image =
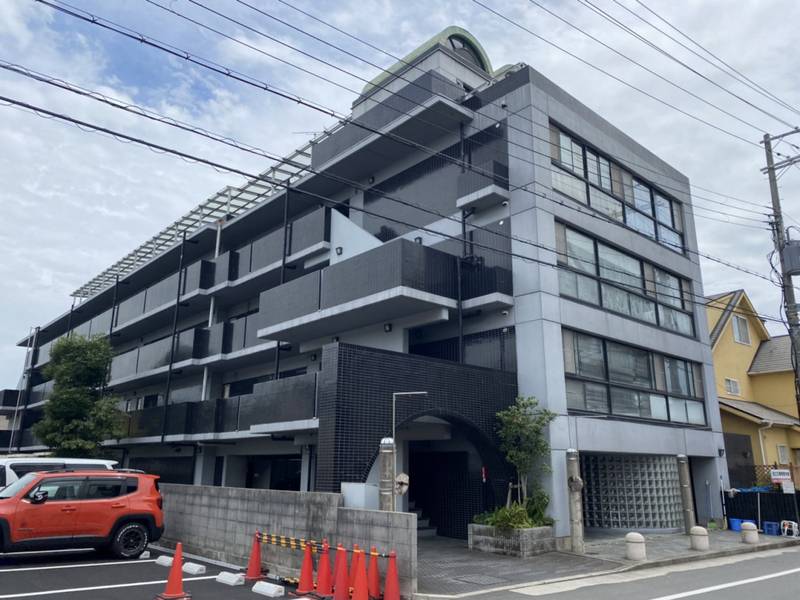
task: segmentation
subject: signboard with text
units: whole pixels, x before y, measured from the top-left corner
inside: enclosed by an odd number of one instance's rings
[[[770,478],[773,483],[780,483],[784,481],[792,481],[791,471],[788,469],[770,469]]]

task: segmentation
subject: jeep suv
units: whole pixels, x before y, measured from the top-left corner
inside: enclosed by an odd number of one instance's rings
[[[64,471],[29,473],[0,491],[0,552],[91,547],[108,551],[121,558],[136,558],[145,550],[149,542],[158,540],[163,532],[162,498],[157,485],[157,476],[135,472],[95,470],[91,471]]]

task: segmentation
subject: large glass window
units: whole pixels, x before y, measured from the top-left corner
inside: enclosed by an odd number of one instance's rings
[[[608,413],[621,416],[700,425],[706,425],[703,401],[701,365],[626,345],[563,329],[563,345],[566,383],[567,405],[570,410]]]
[[[552,188],[597,210],[611,219],[624,223],[641,234],[659,241],[665,246],[677,252],[683,252],[681,204],[656,191],[646,183],[636,179],[624,168],[585,145],[581,141],[551,125],[550,132]]]
[[[562,224],[556,223],[556,248],[559,267],[559,285],[561,295],[601,306],[606,309],[689,336],[694,336],[690,282],[653,265],[599,242]]]

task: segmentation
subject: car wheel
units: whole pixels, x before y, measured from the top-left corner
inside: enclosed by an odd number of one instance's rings
[[[130,559],[139,557],[144,551],[148,544],[148,532],[145,526],[139,523],[127,523],[118,529],[115,535],[110,548],[112,553],[119,558]]]

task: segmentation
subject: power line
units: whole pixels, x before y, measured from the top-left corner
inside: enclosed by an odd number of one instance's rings
[[[746,85],[750,88],[769,99],[796,114],[800,116],[800,111],[771,92],[741,72],[667,20],[640,0],[636,0],[636,2],[657,18],[679,34],[723,65],[732,72],[739,76],[738,78],[723,69],[718,65],[692,49],[649,22],[650,25],[675,42],[735,80]]]
[[[0,104],[26,110],[44,118],[54,119],[73,124],[83,131],[102,133],[124,142],[143,146],[160,154],[172,154],[188,162],[210,166],[218,171],[237,174],[251,180],[260,180],[270,182],[264,176],[252,173],[172,148],[81,120],[8,97],[0,95]],[[349,209],[409,227],[413,230],[423,231],[432,235],[461,242],[461,237],[439,231],[426,226],[418,226],[403,220],[379,214],[361,207],[350,206],[343,201],[335,201],[325,196],[297,188],[292,188],[293,193],[297,193],[315,198],[324,202],[348,207]],[[555,269],[564,269],[560,265],[510,251],[491,247],[479,242],[469,241],[471,246],[519,259],[529,263],[535,263]],[[774,317],[752,313],[754,315],[766,320],[779,320]],[[705,297],[690,293],[692,297],[707,301]]]
[[[568,50],[515,21],[498,11],[488,6],[479,0],[471,0],[476,4],[514,26],[564,53],[585,65],[646,96],[692,119],[751,146],[760,147],[757,143],[716,125],[704,119],[686,111],[630,83]]]
[[[217,16],[269,40],[300,53],[305,56],[369,84],[369,80],[350,71],[285,42],[258,29],[211,8],[196,0],[188,0],[193,4]],[[171,8],[166,7],[153,0],[145,0],[150,4],[245,47],[249,49],[271,57],[272,55],[254,46],[218,30]],[[297,31],[350,56],[386,72],[379,66],[319,37],[309,33],[293,25],[241,0],[236,0],[262,15],[275,20]],[[430,91],[421,86],[415,81],[406,79],[400,75],[396,75],[400,79],[426,92]],[[401,91],[396,91],[397,96],[417,106],[421,106],[420,102],[402,95]],[[694,197],[731,208],[728,204],[700,196]],[[516,128],[509,122],[508,126],[530,137],[534,137],[531,132]],[[743,208],[733,207],[737,210],[762,215],[765,213]],[[529,148],[509,139],[508,143],[523,149],[527,152]],[[511,157],[515,158],[533,165],[533,163],[519,156],[509,153]],[[399,109],[388,107],[399,114],[407,116],[411,115]],[[442,129],[441,124],[424,121],[428,125]],[[359,92],[345,86],[340,86],[360,97]],[[718,210],[708,209],[698,204],[698,208],[712,212],[721,212]],[[302,71],[313,76],[317,76],[314,72],[298,67]],[[295,66],[290,62],[284,59],[280,59],[283,63]],[[747,219],[738,215],[732,215],[724,213],[728,216]],[[324,81],[331,82],[329,78],[320,76]],[[450,100],[447,96],[437,93],[440,97]],[[511,115],[510,111],[505,107],[506,114]],[[533,124],[532,119],[524,119]],[[375,86],[383,90],[383,86]],[[500,123],[499,120],[492,123]],[[726,220],[722,222],[732,222]]]
[[[682,91],[696,99],[749,127],[761,133],[762,128],[726,110],[714,103],[685,88],[629,56],[623,52],[606,43],[569,20],[548,8],[536,0],[527,0],[532,4],[538,7],[580,33],[621,57],[672,86]]]
[[[664,56],[688,70],[705,81],[738,100],[767,116],[789,127],[794,127],[791,124],[773,113],[764,109],[745,98],[714,81],[714,80],[697,70],[690,65],[641,35],[637,32],[617,19],[610,16],[607,12],[600,9],[590,0],[579,0],[582,4],[590,6],[619,28]],[[646,20],[617,0],[613,0],[615,4],[620,5],[623,9],[649,24]]]
[[[62,2],[68,9],[45,0],[35,0],[41,3],[75,18],[100,27],[187,61],[234,80],[278,96],[321,113],[338,119],[343,123],[348,123],[372,133],[389,138],[482,175],[490,177],[494,175],[464,161],[431,149],[426,146],[391,133],[386,133],[350,117],[339,113],[333,109],[309,100],[292,92],[283,89],[205,58],[194,55],[186,51],[135,31],[109,20],[70,6],[67,2]],[[730,214],[698,205],[694,205],[696,209],[729,216]],[[758,220],[738,215],[732,215],[740,219],[759,222]],[[697,217],[713,220],[719,220],[698,213]],[[535,162],[519,158],[535,167]],[[744,226],[746,225],[725,220],[724,222]],[[226,35],[230,39],[236,39]]]
[[[416,67],[402,58],[388,51],[325,20],[284,0],[276,0],[281,4],[311,19],[316,22],[342,34],[349,38],[383,54],[402,64],[407,67]],[[692,182],[693,188],[710,193],[751,206],[754,204],[750,201],[724,193],[700,186]],[[242,0],[236,0],[240,3],[245,5],[270,18],[282,23],[284,22],[276,17],[252,6]],[[301,30],[299,30],[307,35],[311,35],[315,39],[325,44],[332,45],[320,38]],[[651,170],[646,166],[631,162],[629,164]],[[526,118],[522,115],[518,115],[526,121],[533,124],[533,120]],[[530,132],[515,128],[516,130],[531,136]],[[495,101],[488,104],[499,107],[503,107]],[[288,27],[295,29],[300,29],[285,22]],[[542,141],[549,141],[538,137],[531,135],[535,139],[539,139]],[[380,68],[385,73],[390,73],[390,71]],[[398,73],[397,77],[402,77]],[[617,156],[616,160],[620,160]]]

